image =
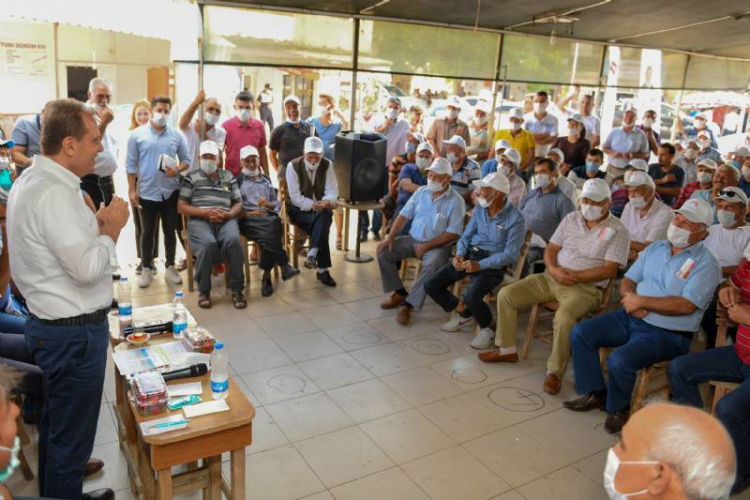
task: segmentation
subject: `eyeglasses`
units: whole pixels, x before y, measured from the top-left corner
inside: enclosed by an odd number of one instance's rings
[[[728,190],[725,189],[720,192],[720,196],[725,196],[729,198],[739,198],[740,194],[734,191]]]

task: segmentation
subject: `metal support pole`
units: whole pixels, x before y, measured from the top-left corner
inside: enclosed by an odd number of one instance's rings
[[[205,34],[204,11],[204,4],[198,4],[200,16],[201,28],[201,36],[198,41],[199,56],[198,67],[198,88],[200,93],[204,88],[204,42]],[[199,135],[201,141],[205,140],[205,126],[206,128],[205,119],[204,103],[201,103],[199,110],[199,116],[200,130]]]
[[[680,110],[682,104],[682,100],[684,92],[688,70],[691,60],[691,56],[688,54],[686,62],[680,89],[677,96],[677,100],[675,104],[675,116],[671,131],[670,138],[670,142],[674,143],[676,139],[677,135],[677,125],[678,119],[681,123]]]
[[[354,131],[356,120],[357,98],[358,72],[359,46],[360,22],[359,18],[355,18],[353,21],[353,34],[354,44],[352,82],[351,92],[350,113],[350,129]]]

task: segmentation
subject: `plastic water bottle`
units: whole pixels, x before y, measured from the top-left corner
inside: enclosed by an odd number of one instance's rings
[[[131,287],[127,277],[122,276],[118,285],[118,309],[120,329],[121,334],[123,334],[126,327],[132,326],[132,308]]]
[[[175,338],[181,338],[184,330],[187,328],[187,311],[184,304],[184,295],[182,291],[176,291],[173,303],[173,333]]]
[[[211,369],[211,390],[213,399],[227,399],[229,383],[228,375],[226,354],[223,343],[219,342],[215,344],[214,349],[210,359]]]

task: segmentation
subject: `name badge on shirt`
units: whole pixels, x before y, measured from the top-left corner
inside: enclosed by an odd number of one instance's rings
[[[598,240],[601,241],[607,242],[611,240],[614,236],[615,234],[615,230],[610,227],[606,227],[601,230],[598,235]]]
[[[695,261],[689,257],[683,264],[680,268],[676,274],[677,277],[682,280],[686,280],[695,266]]]
[[[498,229],[500,231],[504,230],[506,228],[501,224],[496,224],[496,229]]]

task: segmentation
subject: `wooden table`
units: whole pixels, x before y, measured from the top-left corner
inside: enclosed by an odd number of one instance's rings
[[[344,236],[343,249],[346,253],[345,260],[349,262],[360,263],[366,263],[375,260],[371,255],[362,255],[360,251],[361,241],[361,222],[358,216],[357,225],[357,229],[355,249],[354,255],[348,252],[349,230],[350,210],[360,211],[381,210],[385,207],[381,201],[359,202],[352,202],[339,199],[337,204],[344,209]]]

